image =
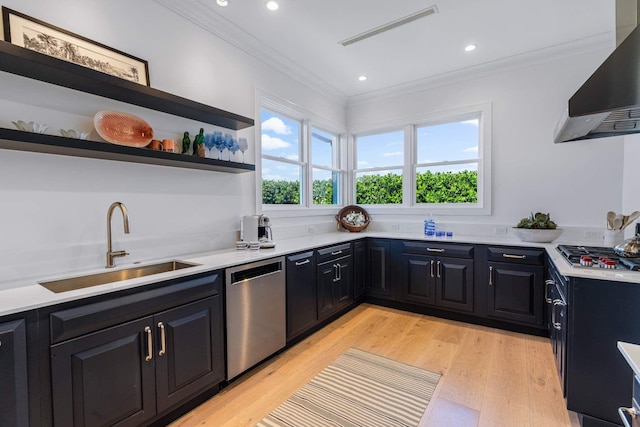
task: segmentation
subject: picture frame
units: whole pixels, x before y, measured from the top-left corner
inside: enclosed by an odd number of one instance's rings
[[[2,15],[5,41],[15,45],[53,57],[143,85],[150,86],[149,71],[147,61],[109,47],[97,42],[13,10],[2,6]]]

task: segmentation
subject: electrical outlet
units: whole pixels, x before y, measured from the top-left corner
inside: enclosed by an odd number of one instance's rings
[[[506,235],[507,233],[507,227],[499,226],[494,228],[494,234],[499,235]]]
[[[400,229],[400,225],[397,223],[395,223],[391,225],[391,230],[394,231],[399,231]]]
[[[584,233],[584,237],[585,239],[596,240],[600,237],[600,233],[597,231],[589,230],[585,230]]]
[[[312,225],[308,227],[308,233],[311,234],[315,234],[317,231],[316,227]]]

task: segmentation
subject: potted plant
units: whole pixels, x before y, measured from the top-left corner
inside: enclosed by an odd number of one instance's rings
[[[514,233],[520,240],[528,242],[545,243],[551,242],[556,239],[562,234],[563,230],[558,228],[555,222],[551,220],[549,213],[544,214],[539,212],[534,215],[533,213],[528,217],[522,218],[515,228],[513,228]]]

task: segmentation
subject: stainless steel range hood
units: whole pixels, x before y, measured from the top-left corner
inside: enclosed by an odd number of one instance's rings
[[[555,129],[554,138],[556,143],[605,137],[636,133],[640,133],[640,27],[638,27],[640,8],[640,0],[616,0],[616,40],[617,48],[569,100],[568,108]]]

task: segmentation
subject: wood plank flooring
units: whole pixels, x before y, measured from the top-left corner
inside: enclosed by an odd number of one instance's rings
[[[272,410],[350,347],[354,347],[416,366],[443,374],[434,395],[421,422],[420,427],[514,426],[569,427],[579,426],[575,414],[569,415],[563,399],[551,349],[548,339],[462,323],[370,305],[363,304],[280,355],[246,373],[217,395],[173,423],[172,427],[214,426],[219,427],[252,427]]]

